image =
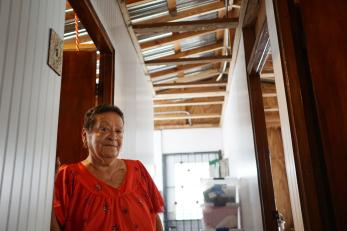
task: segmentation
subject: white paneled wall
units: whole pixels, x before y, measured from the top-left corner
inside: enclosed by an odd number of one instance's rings
[[[49,230],[56,150],[56,138],[59,108],[60,86],[60,78],[47,65],[47,58],[49,34],[49,28],[53,28],[62,38],[63,34],[65,1],[61,0],[0,0],[0,19],[1,23],[0,32],[0,109],[0,230]]]

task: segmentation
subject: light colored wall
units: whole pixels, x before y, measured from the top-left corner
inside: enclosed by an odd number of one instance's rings
[[[151,84],[145,76],[142,65],[139,60],[123,19],[118,5],[115,0],[106,0],[102,1],[92,0],[92,3],[100,19],[109,35],[115,49],[115,104],[119,106],[123,111],[125,116],[125,128],[124,143],[121,154],[122,158],[139,159],[147,166],[149,170],[153,169],[153,162],[154,158],[153,149],[153,130],[154,126],[153,119],[153,110],[152,91]]]
[[[49,32],[49,28],[53,28],[62,38],[64,27],[64,16],[65,0],[0,0],[0,76],[0,161],[0,230],[49,230],[56,149],[56,144],[61,78],[47,66],[47,59]]]
[[[162,146],[162,153],[173,153],[192,152],[196,152],[217,151],[222,149],[222,134],[220,128],[193,128],[189,129],[175,129],[161,130]]]
[[[178,129],[156,130],[154,133],[154,167],[153,171],[154,179],[159,189],[163,190],[162,157],[163,154],[176,153],[199,152],[215,151],[222,150],[222,132],[220,128],[194,128],[190,129]]]
[[[239,191],[240,195],[241,207],[242,227],[248,231],[262,231],[262,219],[260,203],[259,190],[257,176],[257,171],[253,138],[248,91],[246,75],[245,58],[243,40],[242,36],[240,42],[233,74],[229,83],[229,93],[226,106],[223,117],[224,117],[222,129],[223,139],[223,145],[224,155],[229,158],[230,166],[230,173],[232,177],[240,178],[240,186]]]

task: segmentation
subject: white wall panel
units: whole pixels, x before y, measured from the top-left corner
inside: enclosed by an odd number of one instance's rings
[[[166,154],[169,153],[199,152],[215,151],[222,150],[222,130],[219,128],[193,128],[189,129],[173,129],[161,130],[161,135],[162,153]]]
[[[223,132],[223,145],[225,155],[229,158],[230,166],[230,173],[232,177],[236,177],[240,179],[240,185],[239,189],[241,205],[242,223],[244,229],[248,231],[262,231],[262,219],[260,203],[259,190],[257,176],[257,169],[255,157],[255,153],[252,128],[248,90],[247,84],[245,58],[244,51],[243,38],[241,38],[240,43],[239,50],[237,54],[236,62],[230,84],[228,99],[224,115]]]
[[[0,72],[1,76],[0,83],[0,198],[0,230],[49,230],[56,149],[56,138],[59,106],[60,88],[60,78],[47,65],[47,59],[49,32],[49,28],[53,28],[62,38],[63,32],[65,0],[1,0],[0,17],[2,24],[0,31]]]

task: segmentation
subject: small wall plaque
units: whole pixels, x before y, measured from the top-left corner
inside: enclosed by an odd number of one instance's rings
[[[63,48],[63,41],[53,29],[51,27],[50,32],[49,40],[48,59],[48,64],[60,77],[62,73]]]

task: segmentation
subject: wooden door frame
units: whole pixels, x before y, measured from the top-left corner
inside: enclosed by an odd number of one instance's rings
[[[265,21],[258,36],[255,35],[255,22],[247,22],[243,27],[243,33],[245,52],[247,75],[247,80],[250,104],[251,117],[253,130],[254,142],[258,174],[258,178],[260,195],[262,212],[263,230],[278,230],[276,214],[277,214],[275,202],[274,192],[271,169],[271,161],[267,137],[267,133],[261,86],[259,69],[265,61],[266,55],[264,55],[269,47],[269,38],[267,30],[267,25]],[[253,11],[258,7],[248,7],[253,4],[250,0],[247,7],[246,17],[256,19],[249,16],[255,12],[250,12],[249,9]]]
[[[101,93],[98,101],[101,103],[106,103],[113,104],[114,100],[114,63],[115,51],[111,41],[102,23],[89,0],[69,0],[70,5],[74,10],[78,16],[98,50],[100,51],[99,84],[99,88],[101,89]]]
[[[329,188],[324,160],[321,136],[314,100],[314,96],[306,51],[306,47],[299,8],[292,0],[278,1],[280,0],[272,0],[275,20],[268,29],[273,31],[276,26],[281,62],[281,67],[283,72],[284,86],[286,97],[291,134],[291,139],[295,164],[303,221],[305,230],[313,231],[336,230],[334,222],[334,212],[332,208],[331,195]]]

